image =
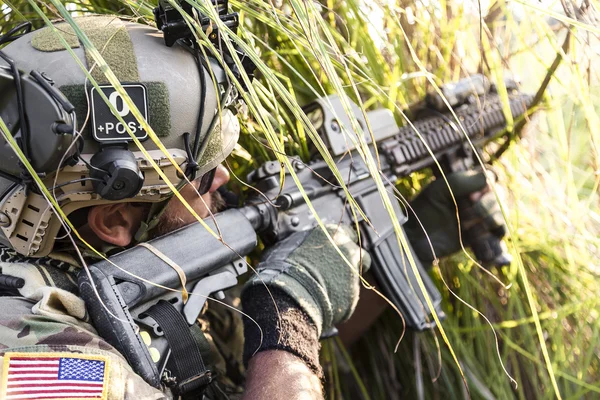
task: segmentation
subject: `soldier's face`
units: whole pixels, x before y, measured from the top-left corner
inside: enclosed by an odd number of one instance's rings
[[[209,210],[213,213],[217,212],[222,209],[224,202],[216,189],[226,184],[230,178],[229,172],[223,165],[219,165],[216,170],[213,182],[209,190],[206,194],[199,196],[197,191],[200,184],[200,179],[193,180],[192,185],[187,185],[179,191],[182,196],[201,219],[210,215]],[[184,205],[177,197],[173,197],[168,204],[162,216],[156,229],[156,235],[159,236],[167,233],[196,221],[195,217]]]
[[[130,244],[141,223],[146,217],[148,209],[132,203],[118,203],[93,206],[88,213],[88,227],[95,236],[87,237],[86,241],[96,241],[97,246],[103,242],[123,247]],[[201,218],[207,217],[210,213],[219,211],[224,203],[216,189],[227,183],[229,179],[229,174],[226,168],[219,166],[216,171],[212,185],[206,194],[199,196],[198,191],[200,178],[180,189],[180,193],[194,212]],[[152,236],[160,236],[196,221],[195,217],[177,197],[173,197],[169,202],[160,218],[158,226]]]

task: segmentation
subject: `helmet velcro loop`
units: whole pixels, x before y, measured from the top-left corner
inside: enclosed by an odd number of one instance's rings
[[[124,22],[116,16],[91,16],[77,19],[77,24],[100,53],[108,65],[121,82],[136,82],[140,80],[132,42]],[[54,33],[52,29],[46,27],[34,33],[31,44],[35,48],[41,51],[50,52],[66,50],[59,36],[59,33]],[[75,32],[68,23],[59,23],[55,26],[63,37],[71,47],[81,47]],[[106,83],[107,79],[100,68],[93,68],[91,72],[92,77],[100,83]],[[94,64],[94,60],[86,49],[86,57],[89,68]]]
[[[61,51],[66,48],[60,39],[59,35],[49,28],[47,27],[34,32],[31,41],[31,45],[36,49],[40,51],[47,52]],[[57,31],[61,32],[63,37],[71,48],[76,48],[80,47],[78,38],[72,28],[68,23],[59,23],[55,25]]]
[[[171,113],[168,88],[164,82],[139,82],[145,86],[148,94],[148,122],[158,137],[166,137],[170,135],[171,131]],[[77,85],[63,85],[59,89],[75,107],[78,121],[85,121],[88,110],[84,85],[79,84]],[[86,140],[93,138],[90,132],[91,126],[89,123],[81,133]],[[88,85],[89,90],[92,85]]]

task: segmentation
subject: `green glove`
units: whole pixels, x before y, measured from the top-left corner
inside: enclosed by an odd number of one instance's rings
[[[404,227],[408,237],[417,255],[421,261],[431,263],[435,258],[432,250],[432,246],[436,257],[443,257],[453,254],[461,249],[456,213],[456,208],[446,184],[441,177],[428,185],[410,204],[415,214],[409,210],[409,218]],[[500,238],[504,235],[504,220],[499,206],[492,192],[487,192],[474,202],[469,199],[471,194],[486,189],[487,185],[485,172],[465,171],[448,175],[447,179],[458,204],[461,221],[461,230],[463,242],[467,247],[473,236],[469,234],[471,228],[478,225]]]
[[[271,288],[278,288],[298,304],[317,327],[318,335],[331,329],[335,325],[348,319],[352,314],[357,304],[359,293],[359,278],[357,272],[360,268],[362,256],[362,270],[366,271],[370,265],[370,255],[356,244],[357,236],[353,229],[345,225],[328,225],[327,229],[342,252],[355,269],[354,271],[345,263],[324,233],[319,227],[303,232],[297,232],[271,248],[264,254],[262,262],[257,266],[257,273],[247,282],[244,291],[261,284]]]

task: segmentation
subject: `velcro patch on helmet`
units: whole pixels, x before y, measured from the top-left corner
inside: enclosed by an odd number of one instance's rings
[[[111,85],[99,86],[99,91],[96,87],[92,87],[90,95],[92,122],[92,135],[97,142],[116,142],[131,141],[128,130],[140,140],[145,140],[148,135],[141,122],[137,120],[128,105],[115,88]],[[122,84],[123,88],[142,115],[143,118],[148,122],[148,104],[146,87],[141,84],[137,83],[135,84]],[[107,97],[110,104],[116,112],[115,114],[101,96],[100,91]],[[120,121],[116,114],[124,120]]]
[[[51,28],[46,27],[35,32],[32,37],[31,44],[36,50],[47,52],[51,52],[65,50],[65,47],[59,36],[64,38],[70,47],[77,48],[80,46],[78,38],[72,28],[68,23],[58,23],[54,25],[58,32],[56,34]]]
[[[148,120],[155,133],[159,137],[164,137],[169,136],[171,129],[171,122],[169,96],[168,89],[164,82],[142,82],[147,89],[148,105]],[[59,88],[59,89],[75,107],[78,122],[79,121],[84,121],[87,115],[88,107],[84,85],[66,85]],[[91,125],[88,123],[87,127],[81,132],[85,139],[92,138],[91,129]],[[91,85],[88,85],[88,92],[89,92]]]
[[[84,20],[80,25],[82,29],[96,48],[100,53],[112,71],[121,82],[135,82],[139,81],[139,75],[137,67],[137,62],[134,51],[133,44],[123,21],[113,15],[106,17],[95,17]],[[100,68],[94,68],[91,72],[92,77],[100,83],[108,83],[107,79]],[[86,48],[86,56],[89,67],[95,62]]]
[[[129,82],[139,81],[139,75],[132,41],[123,21],[115,16],[90,16],[77,18],[75,21],[77,25],[85,34],[100,53],[112,71],[120,81]],[[59,23],[55,25],[59,33],[55,33],[49,26],[36,32],[32,38],[32,46],[38,50],[48,52],[66,50],[60,38],[60,34],[71,47],[79,47],[80,43],[75,32],[68,23]],[[100,83],[108,82],[100,68],[92,68],[91,73],[92,77]],[[87,66],[91,68],[95,63],[88,50],[86,50]]]
[[[157,136],[162,137],[170,136],[171,130],[171,118],[169,94],[168,88],[164,82],[144,82],[148,91],[148,98],[149,116],[150,124]]]
[[[205,173],[219,164],[230,154],[237,142],[239,135],[239,124],[236,117],[228,110],[223,110],[221,115],[215,116],[214,124],[209,134],[204,152],[201,154],[198,162],[201,167],[197,173],[201,174]]]

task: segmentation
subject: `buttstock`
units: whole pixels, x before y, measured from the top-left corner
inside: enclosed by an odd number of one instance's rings
[[[147,382],[156,388],[160,388],[160,378],[156,367],[145,344],[138,333],[139,330],[130,313],[129,308],[125,302],[112,276],[108,276],[97,267],[92,265],[88,268],[89,275],[83,270],[79,275],[78,280],[80,296],[85,302],[88,313],[100,335],[104,339],[121,353],[136,372]]]

